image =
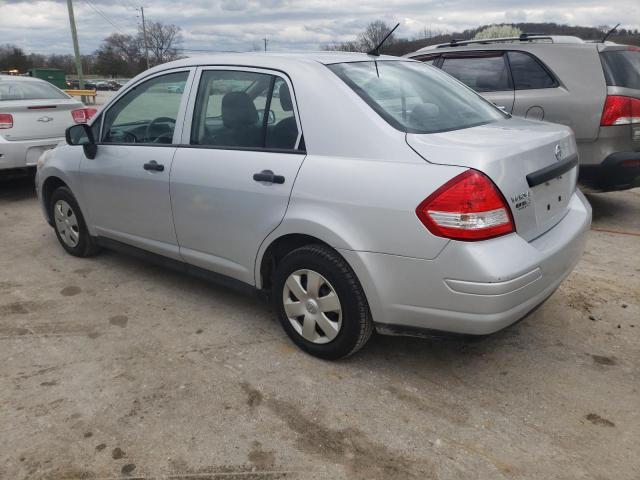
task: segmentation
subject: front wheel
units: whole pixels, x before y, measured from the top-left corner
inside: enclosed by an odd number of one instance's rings
[[[346,357],[354,353],[364,346],[373,332],[373,324],[364,292],[355,274],[347,263],[337,252],[323,245],[309,245],[297,249],[288,254],[277,267],[273,287],[272,298],[282,326],[291,339],[304,351],[318,357],[331,360]]]
[[[75,198],[71,192],[67,187],[60,187],[55,190],[51,196],[50,205],[50,215],[54,222],[54,229],[59,242],[66,251],[72,255],[80,257],[86,257],[91,256],[97,253],[99,249],[90,235],[79,207]]]

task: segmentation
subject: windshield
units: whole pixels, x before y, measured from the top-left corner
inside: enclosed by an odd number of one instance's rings
[[[601,55],[606,81],[608,86],[617,86],[636,89],[640,89],[640,49],[631,49],[627,50],[615,50],[602,52]]]
[[[383,118],[395,128],[404,132],[424,134],[462,129],[497,121],[509,117],[471,90],[440,70],[417,62],[397,61],[369,61],[327,65],[335,73]]]
[[[48,83],[42,82],[22,81],[24,82],[8,81],[2,80],[0,83],[0,101],[19,100],[59,99],[64,99],[68,98],[64,93]]]

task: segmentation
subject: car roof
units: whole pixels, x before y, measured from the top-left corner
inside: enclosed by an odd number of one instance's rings
[[[45,80],[28,76],[22,76],[12,75],[0,74],[0,81],[16,81],[21,82],[19,81],[32,82],[43,82],[50,83]]]
[[[338,63],[373,61],[407,61],[408,59],[388,55],[372,56],[365,53],[323,51],[319,52],[272,52],[220,53],[192,56],[160,65],[149,70],[148,72],[191,66],[206,65],[229,65],[284,70],[288,67],[300,66],[311,63],[328,65]]]

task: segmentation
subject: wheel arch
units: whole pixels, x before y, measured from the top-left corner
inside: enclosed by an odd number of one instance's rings
[[[320,244],[337,251],[335,248],[325,241],[317,237],[310,235],[298,233],[287,233],[271,239],[265,248],[261,249],[262,253],[256,263],[256,288],[266,290],[271,289],[272,281],[272,276],[276,268],[279,261],[292,251],[305,245]]]
[[[58,176],[52,175],[45,179],[42,185],[42,201],[47,221],[53,227],[53,220],[50,214],[50,203],[51,197],[53,193],[56,189],[61,187],[65,187],[71,190],[68,184]]]

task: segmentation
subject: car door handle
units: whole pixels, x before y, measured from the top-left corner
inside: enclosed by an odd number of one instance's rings
[[[150,162],[143,164],[143,168],[148,171],[156,171],[160,172],[164,171],[164,165],[160,164],[158,164],[155,160],[151,160]]]
[[[283,176],[274,174],[274,172],[270,170],[264,170],[259,173],[255,173],[253,176],[253,180],[259,182],[263,182],[279,184],[285,184],[285,177]]]

